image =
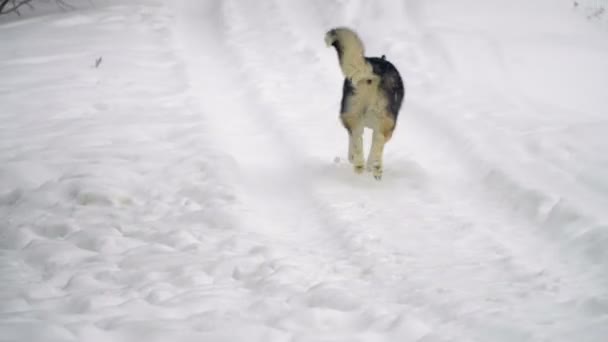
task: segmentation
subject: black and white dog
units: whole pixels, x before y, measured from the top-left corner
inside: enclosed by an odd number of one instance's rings
[[[325,36],[325,41],[328,46],[333,46],[337,52],[341,69],[345,78],[344,82],[340,113],[340,118],[349,135],[348,159],[354,166],[355,173],[363,173],[365,161],[363,150],[363,131],[365,127],[373,129],[372,143],[367,162],[367,169],[372,171],[375,178],[381,180],[383,171],[383,163],[382,159],[384,144],[390,140],[396,125],[398,114],[404,98],[404,87],[399,71],[384,57],[365,57],[363,44],[357,34],[349,28],[341,27],[329,30]]]

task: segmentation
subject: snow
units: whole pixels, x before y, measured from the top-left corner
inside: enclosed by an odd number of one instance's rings
[[[77,9],[62,12],[49,3],[0,20],[0,341],[513,341],[604,341],[608,335],[608,199],[607,119],[608,43],[605,17],[588,17],[601,2],[581,1],[578,8],[569,1],[348,1],[131,0],[70,1]],[[340,24],[358,29],[370,55],[385,55],[399,68],[406,82],[406,97],[395,135],[386,147],[384,180],[354,174],[345,157],[347,137],[337,118],[342,82],[334,51],[324,47],[324,31]]]

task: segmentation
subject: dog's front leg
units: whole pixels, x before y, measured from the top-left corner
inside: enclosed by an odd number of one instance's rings
[[[372,171],[374,178],[378,180],[381,180],[383,172],[383,160],[382,162],[384,146],[386,141],[385,137],[382,131],[377,129],[374,129],[372,137],[372,143],[369,154],[368,159],[367,168]]]

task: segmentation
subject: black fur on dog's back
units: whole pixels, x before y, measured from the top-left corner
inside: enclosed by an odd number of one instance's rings
[[[372,65],[374,74],[378,75],[381,80],[379,85],[380,89],[384,94],[388,101],[387,109],[396,119],[404,99],[405,91],[402,79],[398,71],[393,64],[386,60],[384,55],[380,58],[376,57],[367,57],[365,58],[368,63]]]
[[[366,57],[365,60],[372,66],[374,74],[378,75],[381,80],[379,85],[380,89],[384,94],[388,102],[387,107],[388,112],[392,114],[395,120],[397,119],[405,94],[405,88],[401,77],[398,71],[394,65],[385,59],[384,54],[381,58],[375,57]],[[351,81],[348,78],[344,80],[343,87],[343,91],[341,103],[341,112],[346,112],[347,108],[348,98],[355,94],[356,90]]]

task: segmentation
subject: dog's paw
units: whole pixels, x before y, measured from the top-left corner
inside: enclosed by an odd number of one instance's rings
[[[381,180],[382,179],[383,171],[382,165],[373,165],[371,170],[374,178],[377,180]]]
[[[366,167],[366,171],[368,172],[372,172],[374,168],[374,165],[375,163],[371,157],[367,160]]]
[[[358,165],[354,165],[353,168],[355,173],[358,174],[362,174],[364,171],[364,165],[362,164]]]

